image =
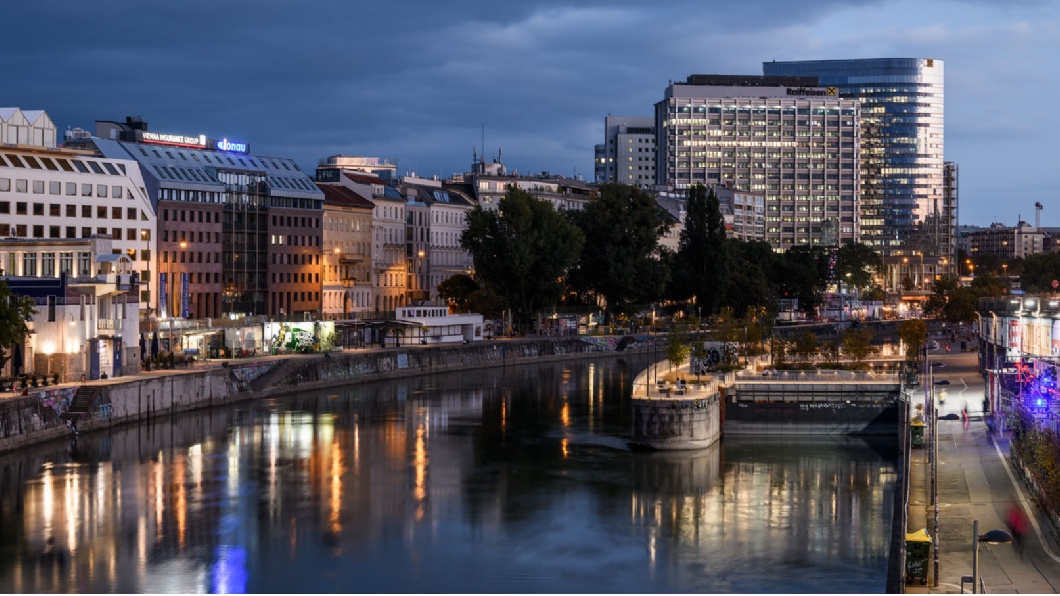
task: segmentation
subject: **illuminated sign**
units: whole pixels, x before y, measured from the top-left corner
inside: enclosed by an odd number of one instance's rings
[[[226,138],[220,140],[208,139],[204,134],[197,137],[164,133],[142,131],[142,142],[202,149],[215,149],[221,151],[245,154],[249,153],[249,143],[231,141]]]
[[[181,135],[158,133],[143,131],[142,133],[144,142],[203,148],[207,147],[207,140],[204,134],[197,137],[193,137]]]
[[[834,95],[825,89],[818,89],[801,87],[799,88],[787,88],[786,91],[787,95],[806,96],[821,96]]]
[[[245,153],[249,153],[249,147],[247,143],[243,142],[232,142],[226,138],[216,142],[215,146],[219,150],[228,152]]]

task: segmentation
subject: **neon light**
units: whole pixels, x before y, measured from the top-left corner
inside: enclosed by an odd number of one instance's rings
[[[205,135],[200,135],[196,137],[163,133],[158,133],[143,131],[142,133],[144,142],[203,148],[207,146],[207,141]]]
[[[231,142],[226,138],[216,142],[216,148],[223,151],[242,153],[248,153],[248,145],[244,142]]]

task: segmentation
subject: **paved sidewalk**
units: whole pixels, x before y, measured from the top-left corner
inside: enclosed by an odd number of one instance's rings
[[[973,520],[978,520],[980,535],[994,529],[1006,529],[1005,516],[1010,503],[1019,503],[1032,521],[1033,530],[1025,538],[1025,553],[1020,557],[1012,544],[980,544],[979,571],[988,593],[1057,593],[1060,587],[1060,550],[1052,537],[1047,520],[1038,514],[1008,459],[1008,436],[990,438],[981,415],[984,382],[976,370],[975,353],[936,357],[947,364],[936,372],[936,377],[950,380],[946,403],[939,406],[940,418],[951,413],[959,413],[966,404],[971,417],[967,426],[960,420],[938,420],[939,578],[937,587],[909,584],[905,590],[910,593],[960,593],[961,578],[972,574]],[[930,470],[926,449],[914,449],[911,457],[909,531],[926,527],[932,535],[934,508],[930,503]],[[933,578],[933,559],[928,566]]]

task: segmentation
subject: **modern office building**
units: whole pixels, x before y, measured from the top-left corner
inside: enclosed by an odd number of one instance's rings
[[[862,168],[861,173],[861,240],[896,263],[903,256],[921,256],[937,265],[944,259],[952,264],[956,221],[956,191],[948,195],[944,162],[944,69],[942,60],[919,58],[880,58],[874,59],[763,62],[763,73],[768,76],[797,76],[818,77],[820,85],[838,89],[840,98],[858,101],[861,107]]]
[[[292,159],[253,155],[246,142],[150,131],[144,119],[130,117],[123,122],[97,121],[97,136],[85,141],[108,158],[134,159],[140,166],[157,217],[158,267],[159,294],[152,306],[160,316],[198,319],[252,315],[299,315],[321,311],[321,226],[323,194]]]
[[[656,132],[655,119],[651,117],[619,117],[608,115],[605,119],[605,141],[602,155],[598,157],[598,166],[601,172],[597,177],[597,183],[616,182],[647,189],[655,184],[656,156]]]
[[[664,99],[655,105],[655,123],[658,139],[656,151],[656,183],[679,190],[698,184],[720,185],[740,192],[765,195],[765,238],[777,251],[799,246],[832,246],[859,239],[858,211],[860,154],[860,118],[858,101],[838,98],[835,89],[819,86],[816,78],[715,75],[692,75],[683,83],[672,83],[666,90]]]
[[[33,142],[0,145],[0,236],[25,240],[88,239],[96,236],[110,238],[106,251],[127,256],[133,269],[145,283],[149,278],[155,226],[155,213],[137,162],[127,157],[105,158],[95,151],[55,148],[55,129],[43,111],[34,117],[32,127],[24,114],[37,114],[7,107],[6,114],[7,128],[0,132],[6,139]],[[60,274],[88,274],[98,270],[97,262],[83,262],[83,251],[61,250],[51,251],[29,252],[24,255],[9,253],[6,261],[0,265],[0,274],[59,278]],[[151,289],[144,283],[138,292],[139,306],[145,309]]]

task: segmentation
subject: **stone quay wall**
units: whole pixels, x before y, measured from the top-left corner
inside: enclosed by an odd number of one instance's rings
[[[617,351],[622,337],[565,338],[478,342],[464,345],[370,351],[272,357],[251,361],[226,361],[222,366],[205,369],[151,372],[89,384],[95,391],[89,411],[74,422],[78,433],[103,429],[119,424],[143,422],[158,416],[270,396],[376,380],[550,361],[621,356],[646,357],[646,341],[626,341],[622,351]],[[41,442],[69,438],[75,432],[63,416],[70,408],[80,387],[76,385],[37,392],[27,396],[0,399],[0,453]]]

